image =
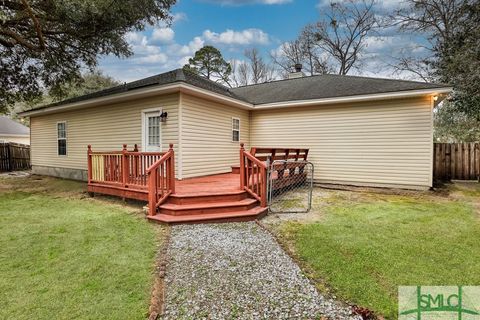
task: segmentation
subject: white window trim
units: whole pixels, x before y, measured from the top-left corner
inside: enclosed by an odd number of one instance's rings
[[[56,123],[56,132],[57,136],[56,153],[58,157],[66,157],[68,154],[68,134],[67,125],[67,121],[59,121],[57,122]],[[59,154],[58,141],[61,140],[65,140],[65,145],[66,149],[65,151],[65,155],[63,155]],[[62,122],[65,126],[65,138],[59,138],[58,133],[58,124],[61,124]]]
[[[155,112],[159,112],[159,116],[163,112],[163,108],[161,107],[155,107],[157,108],[153,108],[143,109],[141,112],[141,141],[142,151],[145,151],[147,148],[147,141],[148,137],[146,137],[146,125],[145,127],[146,115],[148,113]],[[161,153],[163,151],[162,144],[163,146],[162,137],[162,123],[160,123],[160,134],[159,149]]]
[[[231,122],[231,141],[234,143],[239,143],[241,139],[241,122],[240,118],[234,117],[232,117]],[[238,135],[239,139],[238,141],[234,141],[233,138],[233,132],[237,130],[234,129],[233,120],[238,120],[238,125],[239,123],[238,130]]]

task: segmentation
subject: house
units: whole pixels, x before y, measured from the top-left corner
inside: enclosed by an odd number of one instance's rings
[[[13,143],[26,144],[26,145],[30,144],[30,129],[27,127],[11,119],[6,116],[0,116],[0,143]]]
[[[25,112],[21,116],[30,117],[31,129],[32,169],[35,173],[75,179],[88,180],[87,144],[92,146],[90,152],[120,150],[124,143],[131,149],[136,144],[139,152],[167,152],[173,143],[174,162],[171,167],[177,180],[183,186],[193,182],[190,178],[210,176],[229,172],[240,163],[239,150],[242,141],[247,151],[252,147],[283,147],[308,149],[308,158],[315,166],[315,182],[365,186],[427,189],[432,186],[432,107],[453,89],[447,85],[408,81],[351,76],[327,75],[304,77],[297,73],[289,79],[231,89],[188,72],[178,69],[87,95],[63,101]],[[104,171],[115,164],[116,158],[93,165]]]

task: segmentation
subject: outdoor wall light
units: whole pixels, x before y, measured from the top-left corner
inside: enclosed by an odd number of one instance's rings
[[[160,121],[162,122],[166,122],[168,115],[168,113],[166,112],[162,112],[160,115]]]

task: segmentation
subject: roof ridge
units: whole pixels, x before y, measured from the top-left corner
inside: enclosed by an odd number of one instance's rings
[[[310,79],[312,78],[328,76],[337,77],[343,77],[358,78],[376,80],[399,81],[408,83],[429,84],[443,86],[449,86],[448,84],[440,83],[435,83],[418,81],[401,79],[397,79],[378,77],[374,77],[354,75],[350,75],[328,74],[317,74],[313,75],[306,75],[302,77],[290,79],[283,79],[264,82],[255,84],[252,84],[236,87],[232,89],[236,89],[250,87],[259,86],[267,84],[290,81]]]
[[[391,81],[412,83],[425,84],[448,86],[447,84],[441,83],[430,82],[413,80],[400,79],[392,78],[378,77],[374,77],[358,75],[349,75],[329,74],[325,74],[323,75],[330,76],[343,77],[358,78],[367,79],[378,80],[382,80]]]

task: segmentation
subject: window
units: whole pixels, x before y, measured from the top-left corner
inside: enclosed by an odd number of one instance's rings
[[[160,116],[148,116],[148,142],[148,146],[159,146],[160,142]]]
[[[60,155],[65,155],[67,154],[67,150],[66,137],[67,139],[66,132],[66,122],[58,122],[57,125],[57,154]]]
[[[240,138],[240,119],[236,118],[232,118],[232,141],[235,142],[239,142]]]

